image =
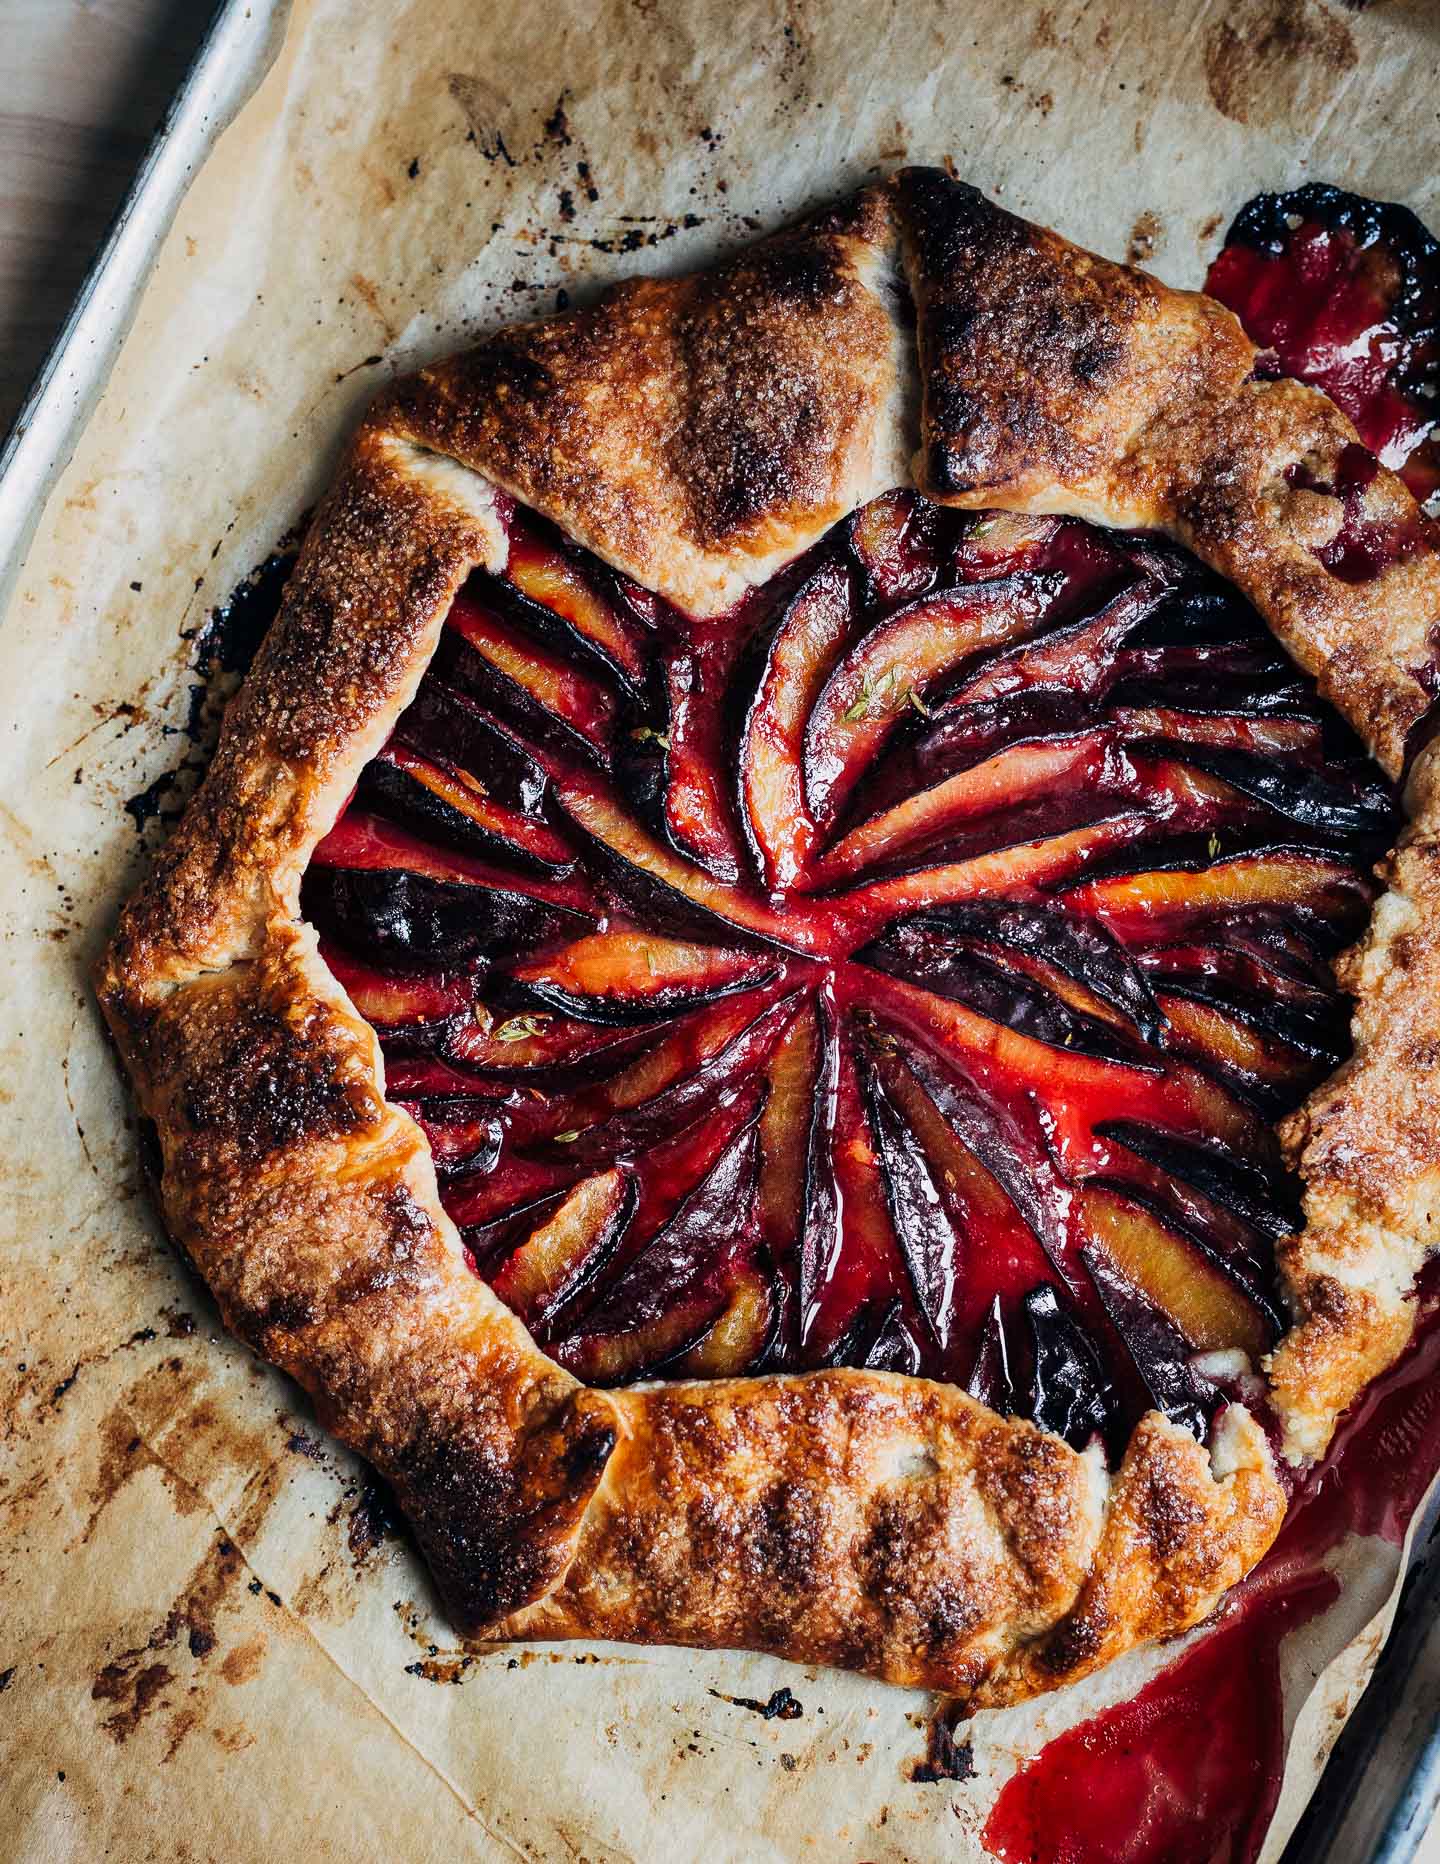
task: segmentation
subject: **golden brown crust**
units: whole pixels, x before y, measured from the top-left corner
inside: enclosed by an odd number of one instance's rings
[[[908,421],[911,338],[886,282],[899,215],[916,302],[925,405],[921,484],[952,502],[1080,512],[1108,523],[1162,523],[1237,581],[1393,770],[1424,704],[1436,565],[1422,547],[1361,592],[1325,573],[1313,549],[1335,517],[1283,479],[1290,460],[1326,465],[1354,436],[1322,396],[1250,378],[1252,351],[1228,313],[1026,227],[940,175],[913,172],[698,279],[631,285],[575,316],[510,332],[394,391],[358,435],[196,801],[122,921],[96,978],[101,1001],[161,1147],[163,1211],[239,1334],[306,1386],[333,1427],[394,1482],[458,1623],[494,1635],[589,1635],[763,1648],[1001,1704],[1072,1679],[1138,1642],[1194,1624],[1263,1552],[1279,1525],[1284,1498],[1261,1433],[1235,1408],[1205,1449],[1154,1414],[1141,1421],[1116,1477],[1028,1424],[999,1418],[954,1389],[880,1373],[840,1372],[593,1393],[552,1363],[465,1264],[421,1133],[384,1099],[379,1044],[321,963],[297,910],[304,863],[421,678],[455,587],[476,562],[499,565],[505,546],[493,485],[518,493],[608,559],[687,608],[715,610],[896,478]],[[1427,1031],[1439,978],[1434,778],[1421,760],[1415,824],[1368,942],[1350,962],[1359,1004],[1356,1057],[1287,1130],[1307,1181],[1309,1226],[1284,1257],[1299,1324],[1274,1357],[1274,1392],[1297,1454],[1322,1448],[1337,1412],[1408,1336],[1408,1294],[1440,1183]],[[1404,517],[1403,490],[1382,474],[1373,496]]]
[[[1210,1614],[1226,1591],[1248,1572],[1273,1541],[1285,1513],[1285,1496],[1274,1481],[1263,1436],[1249,1416],[1237,1411],[1220,1420],[1211,1456],[1185,1430],[1152,1412],[1137,1425],[1112,1485],[1107,1514],[1094,1559],[1072,1611],[1049,1634],[1025,1644],[988,1674],[973,1698],[973,1708],[1004,1707],[1081,1678],[1139,1643],[1185,1630]]]
[[[1001,1655],[1056,1623],[1071,1605],[1089,1568],[1098,1534],[1104,1477],[1097,1465],[1027,1423],[1003,1419],[956,1389],[889,1374],[836,1371],[798,1376],[670,1385],[615,1393],[623,1437],[586,1519],[577,1556],[561,1588],[497,1631],[499,1635],[655,1638],[704,1647],[745,1646],[967,1694]]]
[[[903,476],[909,368],[891,277],[895,241],[887,194],[876,188],[849,205],[747,249],[712,272],[673,280],[636,280],[614,288],[592,308],[543,322],[508,328],[470,352],[436,365],[397,391],[389,416],[397,428],[467,464],[549,516],[611,563],[698,614],[722,611],[855,507]]]

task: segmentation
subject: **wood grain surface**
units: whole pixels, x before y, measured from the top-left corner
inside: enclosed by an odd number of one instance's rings
[[[7,431],[63,320],[150,140],[214,13],[216,0],[0,0],[0,252],[0,436]]]

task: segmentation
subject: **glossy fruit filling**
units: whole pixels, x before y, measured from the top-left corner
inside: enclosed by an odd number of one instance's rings
[[[1440,445],[1436,439],[1435,374],[1440,352],[1440,246],[1408,208],[1359,197],[1317,182],[1288,193],[1258,195],[1239,213],[1207,278],[1206,290],[1237,313],[1253,341],[1265,348],[1269,372],[1301,379],[1322,388],[1354,422],[1365,448],[1403,476],[1422,504],[1440,491]]]
[[[1392,794],[1245,602],[1173,546],[1064,521],[950,514],[900,491],[875,500],[725,618],[697,621],[638,589],[525,512],[513,517],[508,571],[469,579],[418,694],[310,866],[302,897],[331,967],[382,1039],[389,1090],[429,1135],[444,1199],[475,1265],[556,1359],[593,1382],[852,1364],[936,1376],[1084,1444],[1097,1434],[1113,1452],[1152,1403],[1198,1431],[1283,1326],[1272,1257],[1297,1208],[1271,1129],[1346,1053],[1346,1013],[1329,962],[1365,919],[1373,858],[1394,836]]]

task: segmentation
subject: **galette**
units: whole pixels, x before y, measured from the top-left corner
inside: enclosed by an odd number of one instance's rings
[[[1435,490],[1416,295],[1433,284],[1435,252],[1411,217],[1315,187],[1246,210],[1204,296],[1086,253],[938,170],[911,168],[697,276],[625,282],[588,307],[505,330],[384,393],[354,437],[199,791],[123,918],[97,974],[103,1008],[155,1139],[162,1217],[239,1336],[306,1388],[323,1420],[392,1484],[460,1632],[491,1638],[602,1638],[761,1650],[951,1692],[974,1708],[1014,1703],[1205,1618],[1271,1545],[1297,1471],[1323,1454],[1339,1416],[1405,1346],[1440,1196],[1440,815],[1430,724],[1439,686],[1440,562],[1422,500]]]

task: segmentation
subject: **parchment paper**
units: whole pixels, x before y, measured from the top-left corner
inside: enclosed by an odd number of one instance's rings
[[[1083,1690],[976,1724],[972,1781],[912,1784],[927,1698],[755,1657],[585,1647],[469,1653],[453,1649],[420,1567],[353,1462],[322,1437],[292,1388],[221,1335],[213,1307],[161,1241],[140,1187],[133,1124],[89,998],[84,972],[144,854],[124,801],[148,790],[163,819],[191,782],[195,631],[316,495],[354,411],[385,378],[486,328],[639,269],[682,269],[905,158],[953,162],[1009,205],[1181,283],[1196,283],[1230,213],[1256,189],[1327,177],[1440,217],[1439,20],[1424,0],[1344,10],[1312,0],[1192,4],[757,4],[755,0],[495,0],[296,0],[282,54],[187,196],[103,403],[44,514],[0,648],[7,973],[0,1058],[11,1235],[0,1300],[0,1848],[17,1859],[405,1858],[931,1860],[981,1857],[976,1833],[999,1780],[1061,1727],[1130,1691],[1174,1652],[1133,1657]],[[1395,1548],[1351,1542],[1340,1604],[1286,1644],[1287,1712],[1297,1729],[1272,1855],[1296,1814],[1380,1642],[1399,1567]],[[770,1721],[725,1697],[764,1699],[790,1685],[804,1713]]]

